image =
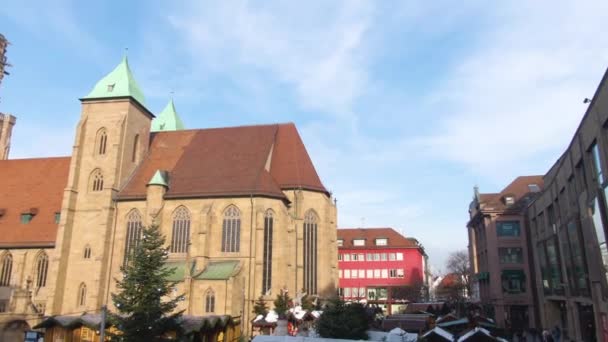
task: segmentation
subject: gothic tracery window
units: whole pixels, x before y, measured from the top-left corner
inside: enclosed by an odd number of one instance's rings
[[[47,276],[49,264],[48,255],[43,251],[38,255],[36,263],[36,280],[35,284],[37,288],[45,287],[46,285]]]
[[[224,215],[222,229],[222,239],[221,252],[240,252],[240,228],[241,224],[240,213],[239,209],[235,206],[231,205],[224,211]]]
[[[176,209],[173,215],[172,240],[171,239],[170,253],[187,253],[189,244],[190,232],[190,213],[186,207],[182,206]]]
[[[305,215],[304,219],[303,234],[304,271],[304,288],[307,293],[312,294],[317,294],[317,226],[318,218],[314,211],[310,210]]]
[[[10,284],[12,272],[13,261],[12,256],[9,252],[3,255],[0,273],[0,286],[10,286]]]
[[[215,312],[215,295],[213,291],[214,290],[209,289],[206,294],[205,299],[205,313],[211,313]]]
[[[103,128],[98,131],[97,138],[97,142],[96,151],[98,155],[104,155],[106,154],[107,140],[107,132],[105,128]]]
[[[263,263],[262,286],[262,294],[266,294],[271,288],[272,284],[272,257],[273,235],[273,231],[274,219],[272,210],[267,210],[264,216],[264,235],[263,258]]]
[[[134,209],[127,215],[127,224],[125,244],[124,257],[124,264],[126,264],[131,257],[134,249],[138,244],[141,238],[143,228],[142,225],[142,219],[141,215],[139,211]]]
[[[91,191],[98,192],[96,191],[101,191],[103,188],[104,181],[103,179],[103,175],[100,169],[96,169],[92,172],[91,177]]]

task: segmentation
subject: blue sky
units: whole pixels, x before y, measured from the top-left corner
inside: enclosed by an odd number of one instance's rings
[[[484,192],[497,192],[518,175],[543,174],[566,147],[586,107],[581,100],[592,96],[608,64],[608,47],[602,39],[608,31],[607,1],[499,1],[464,1],[456,7],[453,1],[266,1],[120,1],[84,2],[57,0],[50,6],[45,2],[7,0],[0,7],[0,31],[12,42],[7,55],[13,65],[0,90],[0,111],[19,116],[13,139],[11,158],[69,155],[80,110],[79,98],[118,63],[126,47],[133,72],[145,94],[150,111],[160,112],[173,92],[178,111],[189,129],[291,121],[297,124],[323,182],[338,197],[339,227],[390,226],[419,239],[426,248],[433,266],[440,271],[449,252],[467,248],[467,210],[475,183]]]

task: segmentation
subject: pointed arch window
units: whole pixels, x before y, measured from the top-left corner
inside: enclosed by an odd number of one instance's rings
[[[81,283],[79,287],[77,295],[78,295],[77,300],[77,305],[80,306],[85,306],[86,302],[86,298],[87,290],[86,285],[83,283]]]
[[[98,131],[97,138],[97,140],[96,151],[98,155],[104,155],[106,154],[107,140],[108,139],[107,132],[105,128],[103,128]]]
[[[132,162],[136,162],[138,161],[139,143],[139,134],[136,134],[134,138],[132,154]]]
[[[239,209],[236,206],[232,205],[225,210],[224,214],[222,230],[222,241],[221,252],[240,252],[240,228],[241,224],[240,213]]]
[[[182,206],[176,209],[173,216],[172,239],[171,243],[170,252],[175,253],[187,253],[188,251],[190,232],[190,225],[191,221],[190,217],[190,213],[186,207]]]
[[[304,219],[303,236],[304,269],[304,290],[310,294],[317,294],[317,230],[318,218],[315,212],[310,209],[305,215]]]
[[[10,253],[6,253],[3,257],[2,259],[2,263],[0,273],[0,286],[10,286],[11,277],[12,273],[13,261],[12,256]]]
[[[211,313],[215,312],[215,295],[213,291],[214,290],[208,290],[205,297],[205,313]]]
[[[36,283],[35,283],[37,288],[45,287],[46,285],[47,276],[49,264],[48,255],[43,251],[38,255],[36,263]]]
[[[90,185],[91,191],[95,192],[103,190],[103,186],[104,182],[103,175],[100,169],[95,169],[92,173],[90,179],[91,187]]]
[[[123,263],[126,265],[129,259],[131,259],[133,251],[138,244],[141,238],[143,228],[142,227],[142,219],[141,215],[139,211],[133,208],[127,217],[127,224],[125,244],[124,259]]]
[[[262,294],[266,294],[271,288],[272,284],[272,255],[273,237],[273,233],[274,219],[272,210],[267,210],[264,216],[264,235],[263,258],[263,264],[262,287]]]

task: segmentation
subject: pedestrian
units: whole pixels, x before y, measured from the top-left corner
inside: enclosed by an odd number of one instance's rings
[[[544,330],[542,333],[542,341],[545,342],[554,342],[554,340],[551,334],[548,330]]]
[[[559,326],[557,325],[555,325],[555,326],[551,333],[553,338],[555,342],[561,342],[561,330]]]

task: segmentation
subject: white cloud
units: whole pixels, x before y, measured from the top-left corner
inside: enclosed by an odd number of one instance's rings
[[[265,72],[274,80],[293,88],[300,104],[303,108],[341,115],[351,115],[354,102],[364,89],[367,81],[364,42],[365,33],[372,19],[373,9],[370,2],[356,1],[324,2],[307,2],[306,6],[293,2],[269,5],[240,0],[213,3],[194,2],[181,11],[170,16],[170,22],[184,39],[195,62],[230,75],[238,82],[244,75],[237,72],[243,68]]]
[[[430,135],[416,140],[431,149],[435,156],[462,163],[486,176],[527,163],[545,153],[555,153],[554,161],[567,145],[586,107],[581,101],[586,97],[591,97],[608,63],[608,47],[597,40],[608,28],[605,14],[608,10],[608,2],[573,2],[548,5],[540,2],[508,2],[492,7],[493,29],[481,36],[477,45],[448,76],[440,90],[428,99],[440,114],[440,124]]]

